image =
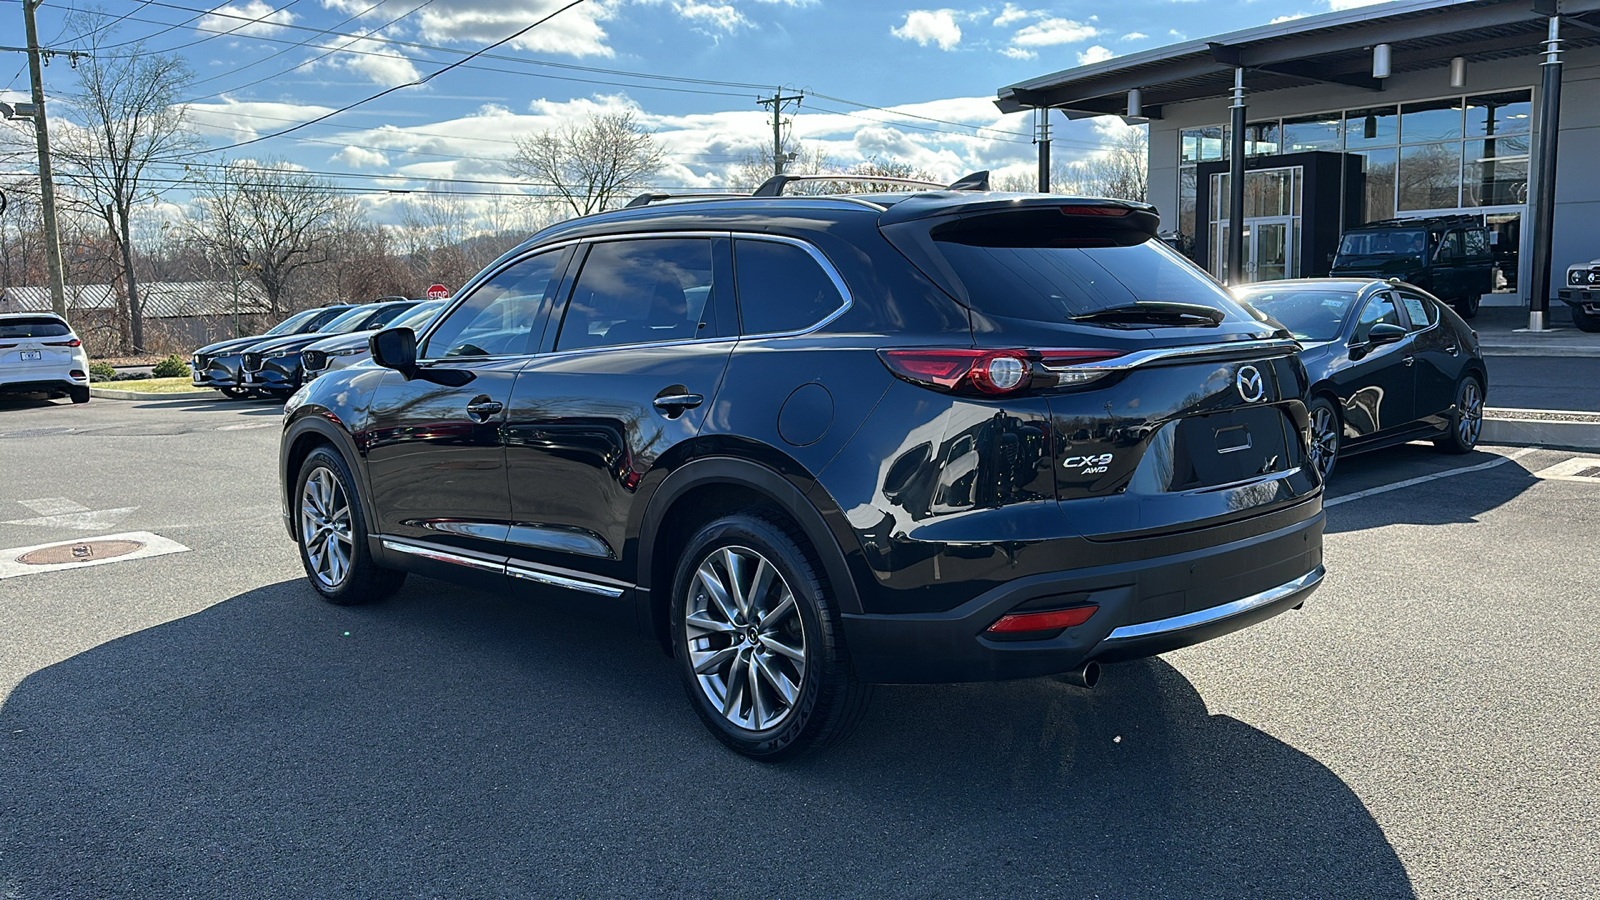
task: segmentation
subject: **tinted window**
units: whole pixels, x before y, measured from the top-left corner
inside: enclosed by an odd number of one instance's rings
[[[555,349],[559,351],[713,337],[717,336],[713,313],[714,287],[711,240],[692,237],[602,242],[591,247],[568,304]]]
[[[1148,240],[1129,246],[1082,246],[1096,239],[1059,238],[1043,231],[984,231],[973,237],[981,244],[940,237],[938,247],[965,286],[972,308],[987,315],[1057,322],[1098,310],[1155,300],[1203,305],[1232,312],[1238,308],[1226,291],[1159,241]]]
[[[0,338],[37,338],[62,337],[70,334],[70,328],[60,320],[52,317],[31,317],[0,320]]]
[[[522,355],[530,352],[532,329],[537,322],[561,253],[553,251],[518,261],[480,283],[465,300],[444,319],[428,338],[418,357],[431,359]]]
[[[839,309],[845,302],[837,287],[818,263],[806,250],[791,244],[754,240],[735,240],[736,275],[742,331],[746,334],[768,334],[802,331],[815,325]]]
[[[1462,253],[1462,236],[1460,232],[1452,231],[1445,235],[1436,254],[1436,259],[1451,260],[1460,257]]]
[[[1381,230],[1368,232],[1352,232],[1343,237],[1338,255],[1342,259],[1376,256],[1406,256],[1422,258],[1425,254],[1427,243],[1425,232],[1418,230]]]
[[[377,310],[365,324],[363,328],[369,330],[383,328],[407,314],[414,308],[415,304],[405,303],[396,303],[394,304],[387,304]]]
[[[1391,296],[1387,294],[1383,294],[1370,300],[1363,308],[1353,336],[1355,342],[1364,342],[1368,341],[1372,327],[1380,323],[1402,325],[1398,311]]]
[[[347,311],[319,329],[320,332],[333,334],[346,333],[364,329],[373,318],[376,311],[376,307],[357,307]]]
[[[1431,303],[1419,296],[1403,293],[1401,297],[1401,301],[1411,322],[1412,330],[1421,330],[1437,322],[1437,312]]]
[[[449,300],[435,300],[422,303],[406,311],[405,314],[392,323],[396,327],[409,327],[418,332],[449,304]]]
[[[298,333],[301,327],[319,315],[323,311],[314,309],[300,312],[286,319],[264,333],[268,336]]]
[[[350,311],[351,307],[347,305],[343,305],[318,311],[315,315],[308,319],[295,329],[286,333],[298,334],[320,332],[333,321]]]
[[[1486,230],[1472,229],[1464,233],[1465,252],[1467,256],[1476,257],[1489,256],[1491,251]]]
[[[1322,290],[1272,290],[1243,292],[1241,299],[1283,325],[1299,341],[1331,341],[1338,337],[1345,317],[1355,298],[1354,292]]]

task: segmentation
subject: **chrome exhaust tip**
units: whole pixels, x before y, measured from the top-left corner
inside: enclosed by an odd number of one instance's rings
[[[1101,667],[1099,663],[1094,661],[1090,661],[1075,669],[1058,675],[1056,679],[1079,688],[1092,689],[1098,684],[1101,674]]]

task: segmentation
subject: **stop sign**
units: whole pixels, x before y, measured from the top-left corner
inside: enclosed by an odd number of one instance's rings
[[[449,291],[443,284],[433,284],[427,291],[427,297],[430,299],[438,299],[447,298],[451,295]]]

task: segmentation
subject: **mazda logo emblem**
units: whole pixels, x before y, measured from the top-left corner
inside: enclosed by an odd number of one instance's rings
[[[1244,401],[1249,402],[1256,402],[1263,399],[1265,392],[1263,376],[1254,366],[1245,365],[1237,371],[1235,382],[1237,390]]]

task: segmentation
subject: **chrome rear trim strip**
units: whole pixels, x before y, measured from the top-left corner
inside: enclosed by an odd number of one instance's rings
[[[1142,638],[1207,625],[1262,607],[1315,587],[1325,575],[1325,568],[1321,565],[1292,581],[1260,593],[1214,607],[1174,617],[1117,628],[1106,638],[1106,642]]]
[[[612,598],[620,597],[624,592],[623,588],[610,586],[529,569],[508,565],[505,572],[510,576],[534,582]]]
[[[1214,358],[1219,360],[1298,353],[1302,348],[1297,341],[1283,339],[1244,341],[1210,345],[1173,347],[1143,350],[1100,361],[1057,367],[1044,366],[1051,371],[1110,371],[1123,370],[1156,363],[1199,361]]]

